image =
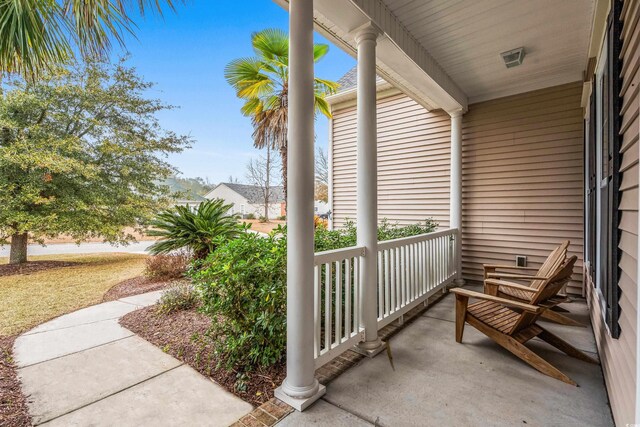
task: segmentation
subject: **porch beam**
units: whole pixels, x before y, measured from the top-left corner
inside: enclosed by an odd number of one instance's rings
[[[362,261],[360,271],[360,325],[364,327],[365,340],[357,345],[358,351],[369,356],[377,354],[382,348],[382,343],[378,336],[377,323],[377,134],[376,101],[376,45],[380,30],[375,26],[368,23],[354,31],[357,50],[357,213],[357,245],[365,248],[365,255]]]
[[[287,179],[288,185],[287,208],[288,241],[287,258],[287,375],[282,385],[275,390],[275,396],[301,412],[325,393],[325,389],[314,377],[314,282],[313,277],[314,263],[314,90],[313,29],[313,0],[290,0],[289,91],[288,142],[288,168]]]
[[[462,225],[462,122],[463,110],[450,111],[451,121],[451,140],[450,179],[450,228],[455,228],[459,231],[457,233],[456,252],[456,278],[453,283],[460,286],[465,283],[462,277],[461,259]]]

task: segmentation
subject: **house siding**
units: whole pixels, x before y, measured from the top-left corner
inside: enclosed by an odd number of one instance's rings
[[[583,213],[583,130],[580,82],[470,105],[469,113],[463,115],[463,275],[466,280],[482,281],[482,263],[514,263],[515,255],[527,255],[529,266],[539,266],[554,246],[564,239],[571,239],[570,253],[580,257],[568,293],[582,294]],[[450,158],[450,116],[441,110],[429,112],[405,95],[396,94],[378,100],[378,217],[408,225],[432,216],[444,229],[449,225]],[[332,148],[332,193],[334,226],[340,228],[346,220],[356,218],[356,108],[352,106],[334,107],[331,132]]]
[[[228,204],[232,205],[229,213],[238,214],[242,213],[244,208],[244,214],[254,214],[257,218],[264,215],[264,205],[250,203],[245,197],[223,184],[221,184],[208,193],[204,198],[211,199],[223,199]],[[283,214],[282,203],[278,202],[269,203],[269,219],[275,219]]]
[[[527,256],[528,266],[538,267],[553,248],[566,238],[571,241],[569,254],[578,256],[572,282],[566,287],[569,293],[582,294],[583,210],[583,118],[581,104],[581,83],[572,83],[470,105],[468,113],[463,116],[463,239],[462,244],[463,278],[479,283],[483,276],[482,263],[514,264],[516,254]]]
[[[401,224],[411,224],[430,218],[436,220],[442,229],[449,226],[450,117],[440,110],[430,112],[405,95],[396,93],[377,100],[378,156],[378,220],[385,218]],[[332,191],[331,195],[334,227],[341,228],[347,219],[356,219],[356,107],[352,105],[347,107],[334,106],[330,140],[332,144]]]
[[[638,171],[639,99],[638,91],[640,86],[640,27],[638,20],[640,13],[640,1],[625,1],[622,16],[623,23],[622,36],[622,86],[620,95],[622,99],[621,142],[621,176],[619,209],[620,213],[619,270],[619,299],[620,315],[618,320],[621,331],[618,339],[611,338],[602,315],[602,310],[589,276],[586,279],[593,326],[614,418],[617,425],[633,424],[640,421],[636,418],[637,380],[636,372],[637,356],[637,314],[638,214]]]

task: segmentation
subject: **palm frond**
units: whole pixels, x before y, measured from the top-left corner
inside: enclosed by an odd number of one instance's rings
[[[171,10],[175,10],[175,4],[185,0],[0,0],[0,73],[16,73],[30,79],[34,78],[53,67],[64,64],[78,52],[85,56],[89,55],[93,56],[104,57],[110,49],[112,40],[123,45],[123,33],[133,33],[135,26],[129,16],[132,9],[137,8],[142,13],[151,8],[161,13],[164,5],[168,5]]]
[[[258,98],[252,98],[247,100],[241,109],[242,114],[249,117],[252,117],[261,113],[264,109],[262,101]]]
[[[66,35],[71,29],[68,21],[64,19],[63,9],[56,1],[21,0],[7,0],[0,2],[0,72],[16,73],[28,76],[33,76],[49,68],[50,64],[58,64],[66,62],[72,55],[71,45]]]
[[[320,93],[326,95],[330,95],[335,93],[340,86],[339,83],[329,80],[323,79],[316,77],[314,80],[314,84],[316,93]]]
[[[149,247],[149,252],[155,255],[188,248],[196,258],[202,258],[214,251],[220,243],[236,237],[243,232],[243,227],[238,223],[236,215],[229,214],[232,204],[225,204],[223,199],[215,199],[202,202],[195,210],[186,206],[178,206],[162,211],[150,224],[151,228],[146,234],[156,237],[161,237],[158,241]]]
[[[318,44],[314,44],[313,49],[314,58],[314,62],[318,62],[321,59],[328,53],[329,49],[329,45],[317,43]]]
[[[325,98],[322,96],[315,96],[314,100],[315,110],[321,113],[327,117],[328,118],[332,118],[331,110],[329,105]]]
[[[275,61],[288,66],[288,61],[289,39],[287,33],[280,29],[270,28],[252,34],[252,46],[257,55],[269,61]]]

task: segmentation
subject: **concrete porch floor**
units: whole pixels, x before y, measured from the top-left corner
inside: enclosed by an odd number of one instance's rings
[[[312,407],[303,413],[295,412],[279,422],[279,426],[317,425],[336,426],[468,426],[477,425],[510,426],[516,425],[545,426],[553,425],[614,426],[600,366],[587,363],[567,356],[536,338],[527,345],[577,382],[580,386],[574,387],[539,373],[469,325],[465,327],[463,344],[456,343],[454,337],[454,295],[449,294],[390,339],[395,367],[393,371],[384,353],[373,359],[362,360],[328,385],[326,395]],[[579,300],[564,306],[571,311],[570,316],[590,326],[584,328],[563,326],[547,322],[543,325],[578,348],[598,357],[585,301]]]

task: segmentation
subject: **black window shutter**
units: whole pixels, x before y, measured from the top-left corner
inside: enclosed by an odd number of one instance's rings
[[[596,231],[597,227],[596,216],[596,193],[597,189],[596,185],[597,181],[596,168],[597,145],[596,142],[596,111],[595,76],[592,76],[592,92],[590,97],[589,110],[589,118],[587,157],[587,180],[588,186],[587,195],[588,199],[587,201],[589,213],[588,217],[589,221],[586,226],[586,230],[589,235],[589,247],[587,248],[590,265],[590,273],[593,285],[595,286],[596,262],[597,235]]]
[[[622,0],[613,0],[608,25],[608,81],[609,95],[607,100],[609,117],[608,135],[609,145],[609,174],[610,178],[608,196],[609,218],[606,232],[608,236],[607,257],[609,264],[607,269],[606,284],[607,322],[610,331],[613,338],[618,338],[620,334],[620,329],[618,321],[620,312],[619,305],[619,297],[620,293],[618,285],[620,274],[619,264],[620,254],[619,246],[620,232],[619,226],[620,216],[618,207],[620,200],[620,132],[621,116],[620,118],[621,102],[620,96],[621,82],[620,74],[621,66],[620,54],[622,43],[620,39],[622,27],[620,16],[622,5]]]

